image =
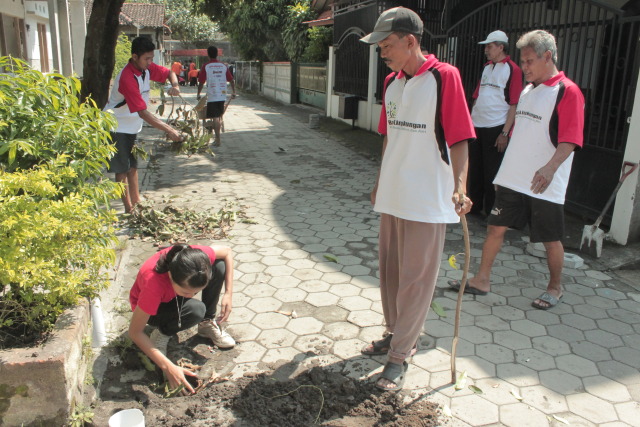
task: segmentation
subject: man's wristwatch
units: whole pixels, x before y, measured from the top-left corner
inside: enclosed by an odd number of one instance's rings
[[[503,136],[507,137],[509,136],[509,132],[502,131],[501,134]]]

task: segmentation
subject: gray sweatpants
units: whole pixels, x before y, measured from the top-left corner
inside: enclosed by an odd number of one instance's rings
[[[446,224],[425,223],[401,219],[387,214],[382,214],[380,224],[379,247],[380,286],[383,311],[387,328],[393,335],[388,356],[398,362],[406,359],[417,340],[420,334],[427,316],[435,287],[445,240]]]

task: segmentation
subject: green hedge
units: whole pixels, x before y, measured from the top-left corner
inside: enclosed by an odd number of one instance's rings
[[[2,240],[0,247],[0,348],[36,339],[51,328],[61,313],[78,302],[81,297],[91,297],[109,284],[105,268],[113,265],[115,234],[112,225],[116,218],[108,202],[120,196],[122,187],[103,176],[103,171],[114,151],[109,134],[115,123],[113,117],[100,111],[92,100],[79,102],[81,84],[78,79],[57,74],[43,75],[23,62],[10,57],[0,57],[0,112],[0,233]]]

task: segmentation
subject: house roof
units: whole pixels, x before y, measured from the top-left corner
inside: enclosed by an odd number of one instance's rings
[[[165,8],[166,7],[162,4],[123,3],[119,19],[121,25],[134,25],[136,24],[145,27],[154,27],[152,28],[162,27],[164,22]]]
[[[126,3],[122,5],[122,9],[119,18],[119,24],[127,26],[135,26],[156,28],[163,27],[165,14],[165,6],[161,4]],[[92,10],[94,0],[85,0],[85,12],[87,21],[88,23]]]
[[[321,12],[319,16],[314,20],[308,21],[303,22],[303,24],[308,24],[310,27],[317,26],[333,25],[334,21],[333,16],[333,10],[326,10]]]

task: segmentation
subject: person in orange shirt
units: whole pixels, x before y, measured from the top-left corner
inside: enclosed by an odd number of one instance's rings
[[[189,72],[188,77],[190,85],[191,86],[197,86],[197,83],[199,72],[194,63],[193,63],[189,65],[193,66]]]
[[[171,65],[171,70],[177,75],[175,76],[180,76],[182,68],[182,64],[177,60]]]

